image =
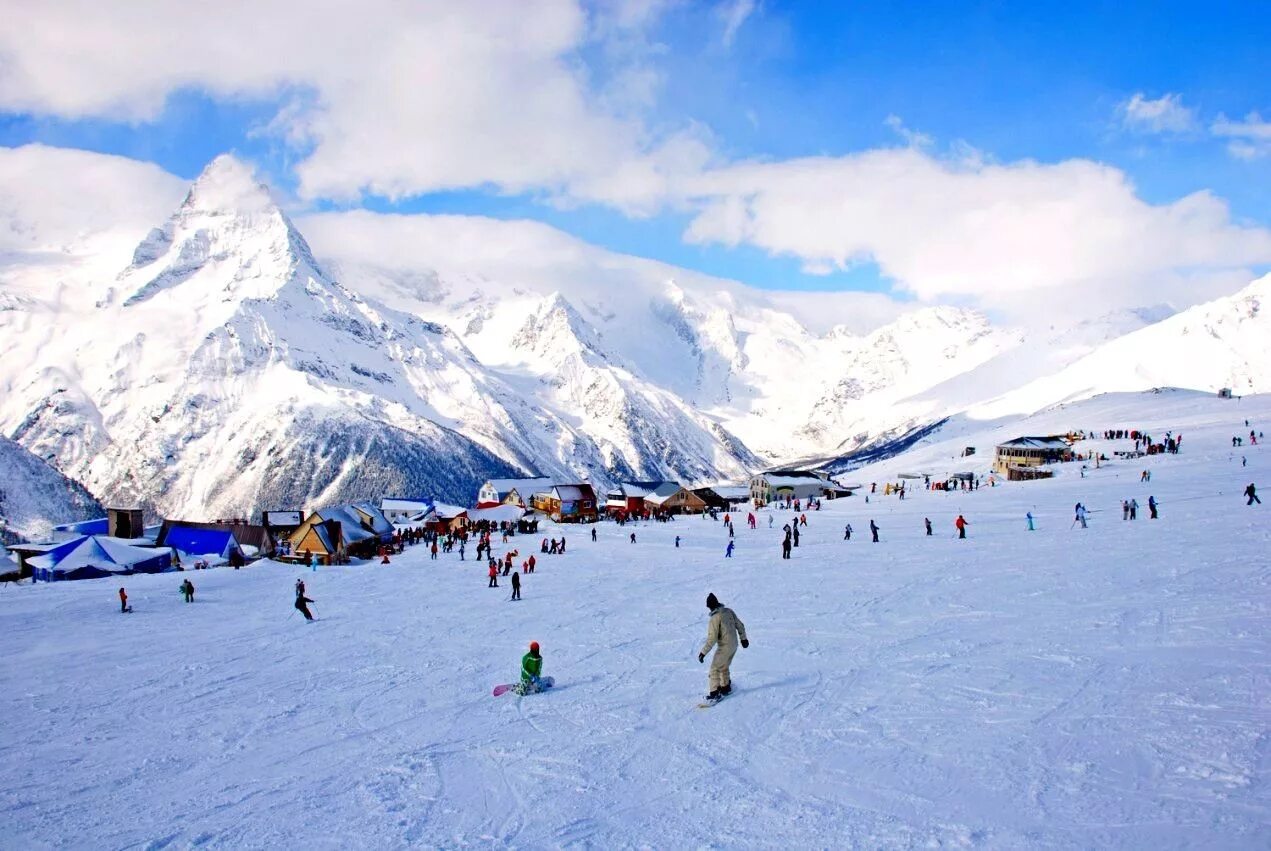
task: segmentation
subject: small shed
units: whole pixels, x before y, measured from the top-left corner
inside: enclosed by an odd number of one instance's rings
[[[1232,388],[1228,387],[1224,387],[1219,390],[1217,394],[1219,398],[1228,399],[1233,398],[1233,393]]]

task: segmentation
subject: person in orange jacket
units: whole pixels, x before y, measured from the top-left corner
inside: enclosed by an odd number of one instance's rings
[[[498,584],[497,580],[498,576],[498,568],[497,563],[494,559],[490,559],[488,572],[489,582],[488,587],[497,588]]]
[[[955,521],[955,526],[958,531],[958,535],[959,539],[966,539],[966,528],[969,524],[960,513]]]
[[[126,613],[129,609],[127,601],[127,595],[124,587],[120,587],[119,592],[118,591],[121,604],[121,613]]]

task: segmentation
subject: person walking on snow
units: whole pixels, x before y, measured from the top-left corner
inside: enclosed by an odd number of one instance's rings
[[[872,541],[875,543],[879,542],[879,528],[876,523],[872,518],[870,521],[870,528],[872,536]]]
[[[958,531],[958,535],[959,539],[966,539],[966,528],[969,524],[960,513],[955,521],[955,526]]]
[[[597,540],[597,531],[594,525],[591,531],[591,540],[596,543]]]
[[[1029,531],[1035,531],[1034,518],[1030,510],[1029,512],[1026,513],[1027,529]]]
[[[181,586],[181,592],[187,603],[192,603],[194,594],[194,587],[191,581],[187,578],[183,582]]]
[[[925,532],[926,536],[933,536],[933,526],[929,518],[924,518]]]
[[[706,640],[699,654],[699,663],[704,663],[706,654],[717,647],[709,672],[710,691],[707,700],[717,700],[731,692],[730,664],[737,651],[738,640],[743,648],[748,648],[749,643],[744,625],[732,610],[721,605],[714,594],[710,593],[705,602],[711,614],[707,630]]]
[[[512,572],[511,579],[512,593],[511,600],[520,600],[521,598],[520,585],[521,587],[519,572]]]
[[[523,656],[521,664],[521,680],[516,692],[522,695],[539,691],[543,661],[538,641],[531,641],[528,652]]]
[[[768,528],[773,528],[774,523],[774,519],[773,515],[769,514],[768,517]]]
[[[799,528],[797,522],[792,531],[793,546],[798,548],[799,544],[800,534]]]
[[[1248,499],[1246,504],[1250,506],[1256,502],[1261,505],[1261,500],[1256,494],[1256,488],[1254,483],[1250,483],[1243,493]]]
[[[843,540],[850,541],[852,532],[852,528],[850,523],[845,525],[844,534]]]
[[[682,536],[676,535],[675,540],[675,548],[680,548],[680,543],[681,537]]]
[[[1128,500],[1123,500],[1123,504],[1122,508],[1123,512],[1123,521],[1129,521],[1129,516],[1130,508]]]
[[[296,581],[295,590],[297,596],[303,596],[305,592],[305,586],[302,580],[298,578]]]
[[[734,548],[734,541],[730,540],[726,548],[725,558],[731,558],[733,554]]]
[[[1137,519],[1137,510],[1138,506],[1137,499],[1131,498],[1129,505],[1129,519],[1132,521]]]
[[[498,570],[497,563],[492,558],[489,562],[488,575],[489,580],[488,585],[489,588],[497,588],[498,586],[497,580],[498,576]]]
[[[313,616],[307,606],[308,602],[309,604],[315,601],[306,597],[302,591],[296,595],[295,608],[300,611],[307,621],[314,621]]]
[[[120,587],[118,592],[121,604],[121,613],[126,613],[129,609],[127,602],[127,595],[124,587]]]

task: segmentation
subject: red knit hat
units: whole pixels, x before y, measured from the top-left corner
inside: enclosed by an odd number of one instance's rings
[[[532,641],[529,646],[530,652],[538,652],[540,648],[538,641]]]

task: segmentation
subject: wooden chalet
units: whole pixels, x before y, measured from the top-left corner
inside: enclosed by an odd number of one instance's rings
[[[394,531],[392,525],[376,505],[364,502],[324,509],[312,513],[290,538],[292,555],[303,558],[307,553],[321,564],[339,563],[350,557],[370,558],[376,555],[380,546],[391,541]]]
[[[594,522],[598,520],[598,513],[596,495],[591,485],[586,483],[554,485],[549,491],[533,494],[531,507],[549,516],[556,522]]]

